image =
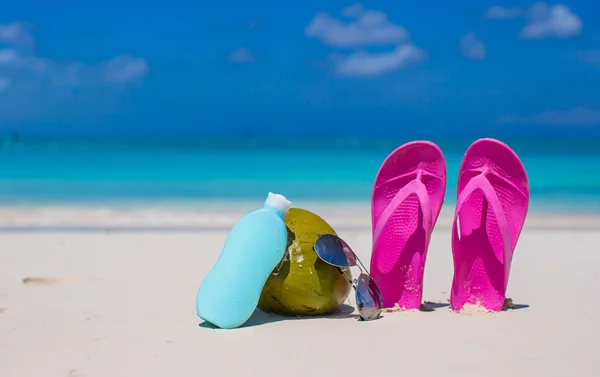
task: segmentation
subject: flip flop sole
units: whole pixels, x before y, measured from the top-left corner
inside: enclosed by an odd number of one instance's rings
[[[384,307],[388,308],[396,306],[406,309],[419,309],[422,301],[423,276],[430,236],[439,215],[443,202],[446,185],[446,166],[444,157],[440,149],[433,142],[417,141],[403,145],[391,153],[382,164],[375,181],[372,198],[373,252],[371,260],[371,273],[382,294]]]
[[[457,192],[458,197],[452,233],[452,247],[454,266],[454,274],[451,293],[451,306],[453,310],[459,311],[467,304],[479,305],[490,311],[499,311],[503,308],[514,250],[524,224],[529,202],[529,184],[523,164],[513,150],[505,144],[495,139],[479,139],[470,146],[464,156],[459,173]]]

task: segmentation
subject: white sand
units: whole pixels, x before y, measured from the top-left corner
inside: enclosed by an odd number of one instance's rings
[[[380,321],[358,322],[354,316],[339,315],[331,318],[291,319],[257,312],[245,327],[234,330],[216,330],[200,326],[194,311],[197,287],[218,256],[230,225],[241,213],[233,209],[224,214],[179,209],[127,210],[83,208],[0,208],[0,293],[0,377],[96,376],[100,377],[249,376],[478,376],[598,376],[600,364],[600,224],[595,217],[531,214],[516,251],[508,291],[515,304],[529,307],[492,314],[457,315],[444,306],[432,312],[386,312]],[[432,239],[427,261],[424,300],[446,303],[452,277],[452,265],[448,217],[451,212],[446,208]],[[320,212],[354,248],[366,265],[369,261],[370,233],[368,208],[325,208]],[[96,231],[73,231],[54,229],[22,231],[31,226],[96,226]],[[134,227],[190,228],[184,231],[164,230],[140,231]],[[101,230],[110,226],[128,226],[130,231]]]

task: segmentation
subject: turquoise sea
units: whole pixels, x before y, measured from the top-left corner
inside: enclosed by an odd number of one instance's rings
[[[262,200],[268,191],[280,192],[293,199],[369,202],[372,183],[379,166],[388,153],[408,140],[398,139],[369,140],[359,139],[324,139],[316,136],[308,138],[266,139],[247,138],[112,140],[43,140],[5,141],[0,147],[0,205],[106,203],[180,202],[203,200]],[[572,141],[504,140],[517,152],[524,163],[530,179],[532,208],[558,210],[600,212],[600,140]],[[449,177],[446,203],[454,203],[457,171],[463,154],[472,140],[432,140],[440,146],[446,155]]]

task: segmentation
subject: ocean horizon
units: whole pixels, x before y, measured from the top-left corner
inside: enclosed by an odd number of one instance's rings
[[[75,205],[88,204],[117,205],[137,203],[158,204],[216,201],[262,201],[268,191],[278,192],[296,200],[315,201],[369,203],[373,182],[379,166],[390,152],[408,140],[400,138],[377,139],[305,137],[271,138],[165,138],[62,139],[43,138],[20,140],[13,137],[0,145],[0,157],[3,166],[0,170],[0,205]],[[561,210],[600,213],[600,140],[556,140],[508,139],[503,141],[512,147],[523,161],[530,181],[532,209]],[[448,172],[446,204],[454,204],[456,197],[455,189],[458,170],[464,152],[474,139],[432,140],[444,151]]]

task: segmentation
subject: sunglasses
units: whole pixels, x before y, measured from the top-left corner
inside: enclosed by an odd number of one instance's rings
[[[320,235],[314,245],[314,249],[318,257],[325,262],[339,268],[348,268],[357,266],[361,272],[358,278],[353,280],[347,276],[345,272],[341,271],[345,278],[350,282],[354,289],[359,314],[363,320],[371,320],[379,318],[382,311],[382,297],[380,291],[372,278],[368,275],[367,270],[347,243],[337,236],[330,234]]]

